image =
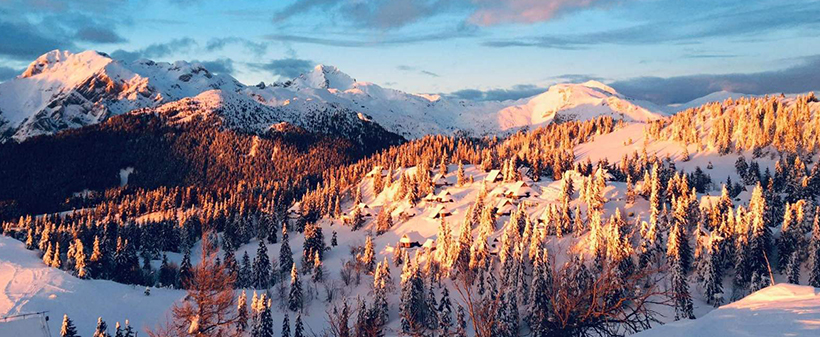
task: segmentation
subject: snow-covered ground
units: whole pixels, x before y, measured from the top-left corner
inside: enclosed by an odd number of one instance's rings
[[[127,318],[133,327],[141,331],[143,327],[153,326],[163,318],[173,302],[182,298],[185,293],[177,290],[159,289],[152,289],[150,296],[144,296],[144,288],[116,283],[112,281],[96,280],[82,280],[72,276],[64,271],[46,266],[34,251],[26,250],[23,243],[6,236],[0,236],[0,313],[0,317],[34,312],[47,311],[49,316],[48,327],[54,337],[59,334],[63,314],[67,314],[75,323],[80,334],[86,336],[92,334],[96,325],[97,317],[101,316],[112,328],[117,321],[123,323]],[[19,321],[4,322],[0,320],[0,336],[41,336],[41,320],[35,317]]]
[[[688,320],[669,323],[635,335],[637,337],[682,337],[705,336],[730,337],[765,336],[778,336],[801,337],[816,336],[820,335],[820,289],[807,286],[799,286],[782,283],[761,290],[748,296],[741,300],[721,307],[695,320]]]

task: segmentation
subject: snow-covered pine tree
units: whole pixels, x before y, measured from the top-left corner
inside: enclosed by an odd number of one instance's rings
[[[441,289],[441,298],[438,305],[437,311],[437,315],[439,323],[438,329],[444,337],[449,335],[449,331],[453,326],[453,311],[452,304],[449,297],[449,292],[447,287],[443,286]]]
[[[820,206],[815,209],[815,215],[812,227],[812,234],[808,249],[809,263],[808,267],[809,271],[809,282],[808,284],[814,287],[820,287]]]
[[[530,301],[525,318],[534,336],[539,337],[549,336],[553,309],[551,301],[552,287],[552,274],[545,256],[545,252],[539,251],[533,264],[532,284],[530,288],[530,293],[529,297]]]
[[[296,267],[294,263],[291,270],[291,276],[290,291],[288,297],[288,308],[293,311],[301,310],[302,306],[303,297],[301,280],[299,278],[298,272]]]
[[[689,245],[688,227],[689,223],[689,215],[687,210],[688,206],[688,201],[684,200],[677,200],[673,203],[677,205],[673,214],[674,224],[669,234],[668,243],[668,247],[674,246],[675,260],[681,264],[682,270],[684,275],[688,275],[692,268],[693,257],[693,253],[692,249]],[[669,247],[666,255],[670,255]]]
[[[289,243],[288,236],[286,228],[283,227],[283,236],[282,243],[280,247],[279,258],[279,269],[280,279],[290,271],[294,265],[292,253]]]
[[[467,337],[467,325],[465,311],[463,306],[459,305],[458,304],[457,319],[455,337]]]
[[[192,267],[190,257],[191,252],[190,248],[186,248],[183,254],[183,258],[180,267],[180,283],[182,288],[187,288],[192,277]]]
[[[258,330],[260,335],[252,337],[271,337],[274,335],[273,330],[273,324],[271,308],[271,302],[268,296],[263,294],[260,301],[261,311],[259,321],[260,327]]]
[[[282,337],[289,337],[291,336],[290,332],[289,317],[287,312],[284,313],[281,334]]]
[[[683,247],[688,247],[688,243],[684,238],[684,231],[680,223],[677,220],[669,234],[667,253],[667,257],[671,273],[671,287],[675,310],[675,320],[686,319],[694,319],[693,306],[686,275],[686,271],[684,267],[684,256]]]
[[[800,260],[800,254],[798,250],[794,250],[790,255],[786,268],[785,267],[787,274],[789,283],[799,285],[801,263]]]
[[[244,290],[243,290],[237,300],[237,317],[236,330],[239,332],[245,332],[248,327],[249,315],[247,305],[247,296]]]
[[[62,337],[79,337],[77,333],[77,330],[72,320],[66,315],[64,315],[64,316],[61,328],[60,335]]]
[[[719,254],[720,250],[719,246],[722,244],[723,239],[713,232],[711,235],[709,253],[706,268],[703,279],[704,296],[706,297],[708,303],[712,304],[714,307],[718,307],[723,304],[722,268]]]
[[[305,337],[304,327],[302,322],[301,313],[301,312],[297,314],[297,316],[294,327],[294,332],[293,337]]]
[[[252,286],[253,274],[253,268],[248,254],[246,250],[243,254],[236,280],[236,288],[247,288]]]
[[[368,235],[366,238],[364,249],[360,257],[360,262],[364,268],[364,271],[369,274],[374,272],[375,268],[375,251],[373,242],[372,237]]]
[[[107,332],[107,324],[103,321],[101,317],[98,317],[98,321],[97,324],[93,337],[112,337]]]
[[[392,228],[393,224],[393,220],[391,214],[392,208],[386,205],[381,208],[381,210],[377,216],[376,225],[376,234],[381,235],[387,232]]]
[[[260,240],[259,243],[256,256],[253,263],[253,286],[257,289],[266,289],[270,287],[271,283],[271,264],[268,255],[266,244]]]
[[[325,272],[323,264],[320,258],[318,253],[314,253],[312,276],[312,281],[317,284],[323,282],[325,278]]]
[[[456,175],[457,176],[457,180],[456,185],[460,187],[461,186],[465,185],[467,182],[465,177],[465,173],[463,164],[459,159],[458,163],[458,167]]]

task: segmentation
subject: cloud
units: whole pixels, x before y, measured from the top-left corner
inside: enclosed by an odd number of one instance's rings
[[[240,44],[249,51],[257,55],[261,55],[265,53],[268,47],[267,43],[259,42],[255,42],[244,38],[238,37],[228,37],[224,38],[214,38],[209,40],[206,45],[205,49],[210,52],[223,50],[227,45],[232,44]]]
[[[753,73],[707,74],[671,77],[667,78],[653,77],[639,77],[615,82],[610,85],[624,95],[639,99],[647,100],[660,104],[684,103],[717,91],[726,91],[756,95],[774,93],[801,93],[820,89],[820,55],[805,58],[798,64],[786,69]]]
[[[192,61],[195,63],[200,63],[203,67],[209,71],[214,73],[221,74],[232,75],[235,71],[232,60],[227,58],[222,58],[209,61]]]
[[[399,70],[409,72],[416,72],[420,74],[429,76],[434,77],[440,77],[440,75],[436,73],[429,71],[421,69],[419,69],[416,67],[405,65],[400,65],[396,67]]]
[[[346,21],[365,27],[388,30],[401,27],[447,11],[455,4],[464,1],[458,0],[417,0],[413,1],[399,0],[359,1],[329,0],[305,0],[296,2],[282,9],[274,15],[274,22],[284,21],[296,16],[315,10],[320,10],[336,14]]]
[[[516,100],[534,96],[544,92],[547,89],[529,84],[523,84],[521,85],[516,85],[509,89],[492,89],[488,90],[468,89],[459,90],[445,95],[449,97],[453,97],[458,99],[462,99],[478,101],[497,101]]]
[[[2,82],[11,79],[15,77],[23,72],[23,70],[10,68],[11,67],[0,66],[0,82]]]
[[[587,0],[417,0],[413,1],[401,0],[359,1],[332,0],[302,0],[285,7],[274,15],[274,22],[281,22],[314,11],[330,12],[332,17],[338,17],[350,23],[374,29],[389,30],[403,27],[432,17],[446,15],[463,15],[465,21],[475,25],[484,26],[513,23],[529,24],[547,21],[567,12],[621,2],[621,1]]]
[[[548,21],[563,14],[571,11],[606,5],[610,5],[621,1],[589,0],[473,0],[472,2],[477,6],[476,10],[469,16],[469,21],[480,26],[488,26],[511,23],[518,23],[529,24]]]
[[[586,74],[563,74],[561,75],[553,76],[548,79],[556,82],[565,83],[581,83],[593,80],[596,81],[602,81],[605,79],[594,75]]]
[[[76,38],[83,41],[99,43],[117,43],[126,42],[127,40],[119,35],[112,29],[105,27],[85,27],[78,30],[75,35]]]
[[[43,33],[35,26],[26,21],[22,22],[17,22],[7,21],[0,17],[0,55],[8,57],[12,59],[29,61],[49,51],[56,49],[72,49],[76,47],[70,40]]]
[[[120,49],[111,53],[111,56],[116,59],[127,61],[132,61],[143,58],[150,59],[160,58],[168,56],[176,52],[184,51],[189,49],[197,44],[195,40],[189,37],[185,37],[183,38],[174,39],[165,43],[155,43],[141,49],[132,51],[127,51]]]
[[[526,38],[486,40],[483,45],[491,47],[536,47],[571,50],[582,49],[602,44],[623,45],[640,45],[697,43],[704,39],[719,38],[758,37],[762,34],[768,34],[785,29],[792,30],[800,28],[815,29],[820,28],[815,13],[820,12],[820,2],[814,1],[792,4],[774,2],[757,6],[749,5],[720,7],[718,11],[707,11],[709,14],[701,14],[697,9],[703,10],[695,5],[691,14],[682,13],[673,18],[661,17],[632,26],[590,33],[553,35],[549,34]]]
[[[289,78],[295,78],[302,74],[310,71],[315,64],[313,61],[303,59],[291,58],[285,58],[283,59],[273,60],[267,63],[260,63],[250,64],[251,67],[260,70],[267,71],[274,75]]]
[[[344,39],[317,37],[301,35],[279,34],[264,35],[265,39],[273,41],[312,44],[328,46],[357,48],[380,47],[403,45],[435,41],[439,41],[478,36],[477,30],[473,27],[461,25],[454,29],[435,33],[417,34],[392,34],[388,33],[375,35],[369,39]]]

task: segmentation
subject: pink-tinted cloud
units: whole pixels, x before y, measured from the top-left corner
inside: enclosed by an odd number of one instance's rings
[[[583,9],[595,6],[613,3],[617,1],[599,0],[471,0],[478,7],[470,16],[469,21],[474,24],[482,26],[487,26],[510,23],[520,23],[529,24],[546,21],[550,20],[568,11]]]

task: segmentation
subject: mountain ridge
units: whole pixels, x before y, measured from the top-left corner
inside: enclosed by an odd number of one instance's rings
[[[628,121],[644,122],[662,117],[677,110],[626,97],[604,83],[593,81],[577,84],[566,83],[553,85],[538,95],[517,100],[497,101],[475,101],[455,98],[444,95],[409,93],[358,80],[333,66],[321,64],[289,81],[265,85],[247,86],[228,75],[212,73],[200,64],[181,61],[170,63],[142,59],[131,62],[116,60],[104,53],[91,51],[77,53],[55,50],[38,57],[20,76],[0,84],[0,141],[14,140],[21,141],[29,137],[99,123],[113,116],[136,110],[159,107],[166,104],[197,96],[211,90],[219,90],[223,96],[232,95],[231,101],[243,100],[245,106],[258,105],[249,110],[268,115],[249,117],[247,111],[229,111],[225,109],[210,109],[271,124],[238,125],[241,129],[262,132],[275,123],[286,122],[319,131],[326,128],[315,123],[315,119],[328,119],[322,113],[378,124],[388,131],[406,138],[417,138],[430,134],[462,134],[474,137],[509,134],[520,129],[573,120],[584,120],[604,115]]]

